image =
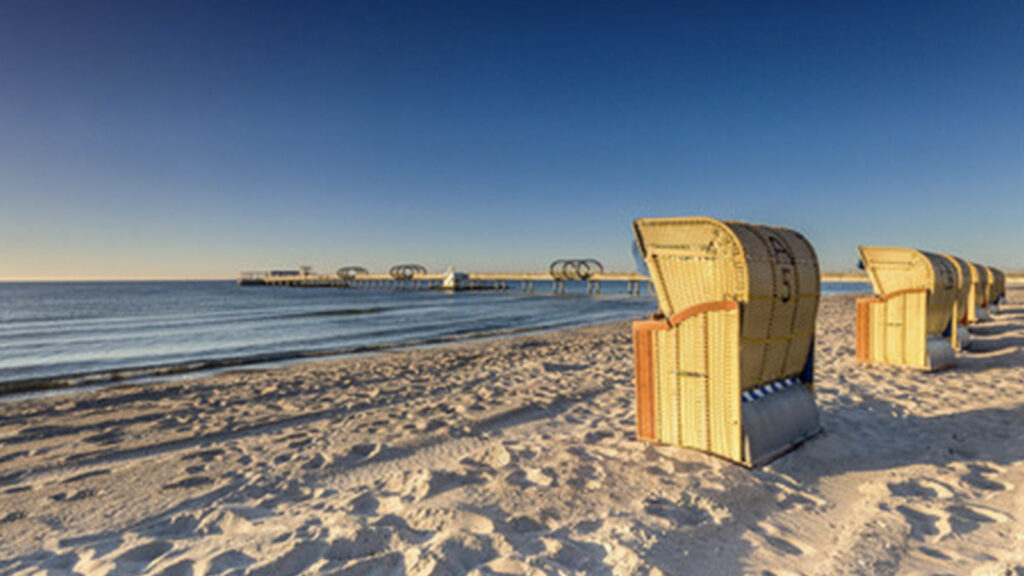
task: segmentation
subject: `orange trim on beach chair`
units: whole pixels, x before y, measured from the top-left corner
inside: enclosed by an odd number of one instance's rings
[[[655,408],[653,331],[669,330],[669,323],[665,320],[645,320],[633,322],[633,332],[635,371],[635,380],[637,404],[637,436],[640,441],[656,442],[656,425]]]

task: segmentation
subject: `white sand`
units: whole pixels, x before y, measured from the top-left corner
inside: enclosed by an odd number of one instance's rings
[[[976,352],[963,355],[957,368],[934,374],[855,365],[852,297],[826,297],[819,316],[817,358],[818,400],[826,433],[767,467],[751,471],[690,450],[638,444],[634,434],[631,342],[627,324],[306,364],[270,371],[239,372],[196,380],[0,405],[0,573],[288,574],[302,572],[349,574],[563,573],[768,574],[1024,574],[1024,308],[1020,289],[1003,313],[975,331]]]

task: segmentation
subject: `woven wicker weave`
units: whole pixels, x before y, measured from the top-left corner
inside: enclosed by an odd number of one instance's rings
[[[970,290],[971,280],[967,262],[959,257],[948,254],[942,255],[952,263],[956,273],[956,283],[957,295],[954,305],[950,331],[950,342],[954,350],[962,350],[970,346],[970,336],[966,328],[968,299]]]
[[[633,223],[637,240],[649,268],[662,320],[635,323],[634,332],[637,367],[638,434],[641,438],[700,449],[746,464],[755,464],[778,454],[818,430],[817,413],[813,403],[810,365],[820,284],[816,254],[805,238],[793,230],[703,218],[640,219]],[[757,412],[770,403],[741,407],[741,394],[790,378],[799,378],[806,394],[786,405],[780,398],[797,395],[796,390],[779,394],[774,402],[782,409],[791,409],[798,402],[807,425],[786,431],[794,437],[777,438],[778,432],[763,431],[752,442],[742,423],[749,412],[766,422],[772,420]]]
[[[1006,291],[1005,284],[1005,274],[1001,269],[995,268],[991,268],[994,278],[993,283],[993,287],[991,291],[992,303],[998,303],[1005,300]]]
[[[972,262],[968,262],[968,267],[971,277],[971,286],[968,294],[967,317],[970,324],[977,323],[988,319],[986,308],[988,303],[987,299],[989,282],[987,274],[980,265]]]
[[[966,321],[966,313],[971,281],[970,273],[968,269],[968,265],[966,261],[956,256],[948,254],[942,255],[952,264],[955,272],[956,286],[956,301],[955,299],[956,312],[953,320],[957,323],[962,323]]]
[[[959,297],[957,267],[951,259],[937,254],[906,248],[861,246],[857,249],[873,285],[876,297],[858,304],[858,344],[857,359],[863,362],[909,366],[925,370],[933,370],[950,366],[954,361],[952,345],[943,338],[950,328]]]

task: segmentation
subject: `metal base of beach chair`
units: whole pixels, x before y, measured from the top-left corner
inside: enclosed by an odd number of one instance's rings
[[[955,354],[950,343],[947,339],[940,337],[929,336],[926,341],[926,370],[931,371],[938,370],[950,367],[956,364]]]
[[[743,436],[745,461],[751,465],[758,466],[770,461],[795,448],[821,431],[819,417],[812,392],[802,383],[794,380],[780,389],[749,401],[749,393],[745,393],[742,406]]]
[[[958,325],[956,328],[957,332],[957,339],[959,343],[960,350],[965,350],[969,348],[971,344],[971,337],[970,332],[966,326],[962,325]]]
[[[987,307],[978,307],[976,311],[976,317],[978,322],[982,322],[991,321],[992,318]]]

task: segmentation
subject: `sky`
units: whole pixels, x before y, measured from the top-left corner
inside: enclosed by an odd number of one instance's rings
[[[543,271],[554,258],[596,257],[609,270],[630,270],[633,218],[700,215],[790,227],[809,237],[825,270],[853,270],[858,244],[901,245],[942,252],[1009,269],[1024,269],[1024,1],[1007,1],[506,2],[502,1],[138,2],[7,0],[0,2],[0,279],[229,279],[241,271],[311,265],[321,272],[357,264],[382,273],[396,263],[417,262],[437,272],[451,265],[466,271]]]

